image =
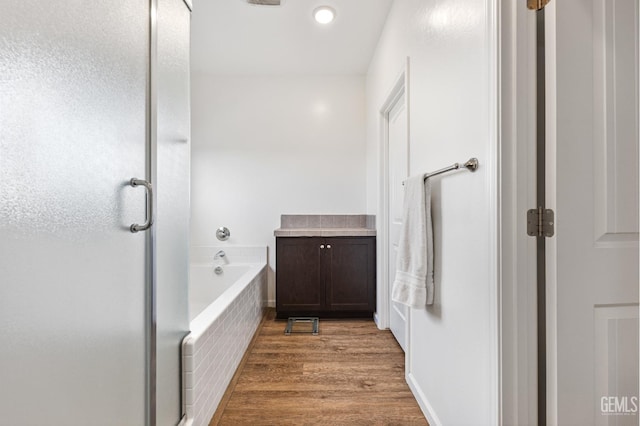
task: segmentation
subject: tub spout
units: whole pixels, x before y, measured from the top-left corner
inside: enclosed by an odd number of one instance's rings
[[[214,257],[214,260],[218,259],[223,258],[227,255],[226,254],[223,250],[221,250],[217,252]]]

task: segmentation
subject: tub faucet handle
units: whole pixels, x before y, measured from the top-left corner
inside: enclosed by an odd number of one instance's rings
[[[230,235],[230,232],[228,228],[223,226],[224,227],[219,227],[216,231],[216,235],[217,239],[221,241],[225,241],[229,239]]]

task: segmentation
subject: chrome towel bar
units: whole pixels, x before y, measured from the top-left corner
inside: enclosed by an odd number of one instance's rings
[[[427,173],[423,176],[425,180],[431,177],[451,171],[459,169],[463,167],[472,172],[476,171],[478,167],[478,162],[477,158],[472,158],[463,164],[457,163],[452,165],[438,170],[431,173]],[[404,186],[405,181],[401,182]]]

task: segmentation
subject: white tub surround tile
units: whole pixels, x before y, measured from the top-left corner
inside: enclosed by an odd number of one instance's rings
[[[250,263],[266,263],[267,259],[267,248],[264,246],[237,246],[221,244],[214,246],[192,246],[190,249],[190,263],[198,265],[203,264],[213,264],[215,255],[221,250],[225,252],[226,261],[234,264],[239,263],[243,264]]]
[[[185,407],[188,426],[204,426],[208,425],[250,342],[262,319],[267,297],[267,270],[266,265],[219,315],[214,316],[212,322],[204,325],[205,330],[194,330],[183,340],[183,375]],[[215,248],[207,248],[200,253],[204,256],[215,252]],[[266,250],[263,246],[261,250],[263,262],[266,262]],[[233,250],[229,250],[228,255],[235,254]],[[224,247],[225,252],[231,247]],[[204,326],[199,321],[198,326]]]

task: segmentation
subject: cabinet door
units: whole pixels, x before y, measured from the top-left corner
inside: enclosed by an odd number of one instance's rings
[[[326,265],[327,310],[335,311],[374,311],[375,305],[375,239],[368,237],[362,238],[332,238],[326,239],[326,247],[324,259]]]
[[[320,259],[321,253],[320,245],[324,243],[321,238],[277,238],[276,251],[277,266],[276,271],[276,308],[278,312],[317,312],[323,309],[325,296]]]

